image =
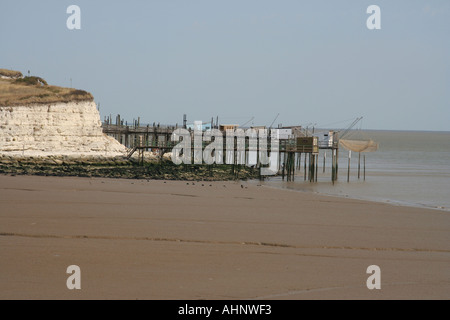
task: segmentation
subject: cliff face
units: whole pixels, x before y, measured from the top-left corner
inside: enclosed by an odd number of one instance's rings
[[[43,104],[20,106],[0,106],[0,154],[27,156],[66,155],[73,156],[103,156],[112,157],[126,154],[126,148],[113,138],[103,134],[99,114],[94,101],[80,101],[76,102],[61,102],[50,104]]]

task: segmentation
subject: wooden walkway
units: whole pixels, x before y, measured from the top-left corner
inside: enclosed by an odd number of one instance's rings
[[[338,141],[331,146],[321,147],[310,137],[304,137],[294,139],[280,140],[278,151],[278,172],[284,180],[286,176],[287,181],[293,181],[295,176],[295,171],[301,170],[301,163],[303,157],[303,176],[305,181],[316,182],[318,177],[319,149],[330,149],[332,154],[331,165],[331,179],[334,184],[338,177],[338,156],[339,152]],[[140,126],[138,121],[133,126],[123,125],[119,117],[116,124],[111,124],[109,120],[103,124],[103,132],[108,135],[113,137],[129,149],[127,157],[131,158],[135,152],[139,153],[138,158],[140,163],[144,163],[144,151],[149,151],[157,152],[161,160],[164,153],[171,152],[173,148],[179,142],[171,142],[171,136],[173,132],[179,126],[166,126],[152,125]],[[235,154],[240,151],[246,154],[255,150],[250,149],[247,141],[245,147],[241,149],[234,148]],[[226,140],[224,137],[222,150],[226,150]],[[211,142],[203,142],[202,150]],[[270,142],[267,142],[268,149],[263,151],[270,152]],[[191,144],[191,151],[194,152],[194,146]],[[230,165],[237,165],[237,161]],[[259,167],[259,159],[256,166]],[[226,164],[224,151],[224,162]],[[325,167],[325,157],[324,159],[324,169]]]

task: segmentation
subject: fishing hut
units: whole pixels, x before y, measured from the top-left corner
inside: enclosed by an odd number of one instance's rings
[[[311,136],[306,136],[306,134],[295,134],[287,139],[280,139],[280,157],[284,161],[280,161],[281,167],[281,175],[283,180],[286,176],[287,181],[293,181],[295,176],[295,170],[302,170],[302,158],[303,160],[303,179],[312,182],[317,182],[318,177],[319,155],[319,149],[327,149],[331,150],[332,158],[331,169],[331,179],[333,182],[337,180],[338,162],[338,152],[339,146],[337,138],[337,133],[331,131],[326,141],[315,135]],[[324,159],[324,168],[325,166],[325,157]]]

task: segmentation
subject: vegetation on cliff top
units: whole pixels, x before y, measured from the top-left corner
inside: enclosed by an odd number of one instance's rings
[[[23,76],[21,72],[12,70],[4,69],[0,69],[0,76],[12,77],[13,78],[18,78]]]
[[[48,85],[46,81],[39,77],[21,77],[21,72],[3,69],[0,69],[0,75],[14,77],[20,74],[20,77],[16,79],[0,79],[0,106],[28,106],[37,104],[64,103],[75,101],[93,101],[93,97],[91,93],[81,90],[56,86]]]

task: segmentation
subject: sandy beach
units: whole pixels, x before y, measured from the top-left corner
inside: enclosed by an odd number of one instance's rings
[[[349,199],[271,188],[243,182],[197,182],[0,175],[0,299],[450,299],[450,216],[448,212]],[[81,290],[69,290],[66,286],[68,265],[78,265],[81,270]],[[377,264],[381,270],[381,290],[368,290],[366,268]]]

